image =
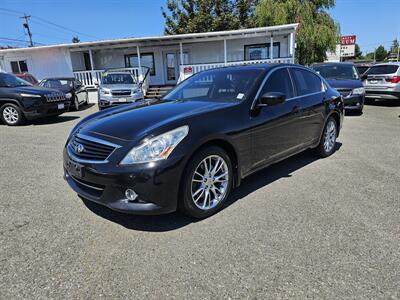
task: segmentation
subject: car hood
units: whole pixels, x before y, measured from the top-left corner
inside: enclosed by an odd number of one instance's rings
[[[100,135],[127,141],[139,140],[152,133],[154,130],[163,126],[181,126],[189,118],[201,114],[208,114],[212,111],[224,108],[238,104],[235,102],[229,102],[189,101],[176,101],[152,100],[105,110],[88,117],[77,129],[81,133],[90,135],[94,133]],[[180,120],[182,123],[178,125]]]
[[[130,89],[134,89],[139,87],[138,84],[103,84],[99,87],[102,88],[113,90]]]
[[[24,93],[38,95],[44,95],[54,93],[60,92],[59,91],[52,89],[36,86],[26,86],[22,87],[22,86],[20,87],[16,87],[12,88],[14,93]]]
[[[361,80],[342,80],[328,79],[327,81],[330,85],[332,87],[336,89],[352,89],[356,88],[363,87]]]

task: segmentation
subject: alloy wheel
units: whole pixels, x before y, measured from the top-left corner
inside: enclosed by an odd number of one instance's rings
[[[335,122],[332,120],[330,120],[327,125],[325,130],[324,137],[324,149],[326,153],[327,153],[331,152],[335,145],[336,141],[336,135],[337,135]]]
[[[18,112],[15,108],[11,106],[8,106],[3,109],[3,117],[5,121],[9,124],[16,124],[18,121],[20,117]]]
[[[193,174],[191,182],[191,196],[194,203],[199,209],[206,210],[214,209],[225,197],[227,193],[229,181],[229,170],[226,162],[220,155],[210,155],[203,159],[196,168]]]

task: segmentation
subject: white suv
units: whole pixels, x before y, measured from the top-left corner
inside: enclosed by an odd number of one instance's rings
[[[110,71],[102,74],[101,82],[98,89],[99,101],[99,110],[109,107],[123,104],[132,103],[143,99],[144,97],[143,93],[141,89],[141,85],[137,82],[135,77],[129,72],[122,72]]]
[[[366,97],[372,99],[387,99],[400,100],[400,63],[385,63],[381,64],[378,64],[371,67],[364,73],[362,77],[364,86],[366,91]]]

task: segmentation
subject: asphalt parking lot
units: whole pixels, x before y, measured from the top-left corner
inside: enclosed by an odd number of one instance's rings
[[[250,176],[234,194],[226,208],[211,218],[195,222],[179,214],[152,217],[123,215],[94,204],[84,202],[74,194],[62,178],[62,150],[69,131],[80,118],[96,111],[96,107],[65,114],[59,118],[14,128],[0,125],[0,299],[29,298],[114,298],[186,299],[245,298],[273,299],[282,298],[375,298],[396,299],[400,297],[400,106],[380,104],[366,106],[363,116],[346,116],[336,153],[328,159],[317,159],[308,151]]]

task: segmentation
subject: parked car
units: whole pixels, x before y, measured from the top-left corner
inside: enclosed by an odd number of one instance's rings
[[[88,93],[86,89],[82,83],[73,77],[63,77],[61,78],[48,78],[44,79],[40,82],[40,86],[49,88],[56,89],[65,93],[68,100],[70,100],[70,108],[78,111],[80,106],[88,104]]]
[[[330,156],[335,150],[336,139],[342,126],[344,105],[341,95],[315,72],[305,67],[281,64],[277,65],[261,65],[229,67],[204,71],[194,75],[183,82],[161,99],[140,102],[95,113],[78,123],[69,136],[64,149],[64,177],[72,189],[82,197],[121,212],[140,214],[160,214],[175,211],[178,207],[191,217],[202,218],[212,215],[224,205],[232,189],[240,185],[241,179],[267,166],[312,147],[322,157]]]
[[[0,72],[0,116],[2,121],[6,124],[12,126],[22,124],[26,119],[30,120],[50,116],[59,115],[68,110],[69,106],[69,101],[66,99],[65,94],[56,90],[40,87],[33,86],[26,81],[19,78],[14,75]]]
[[[396,100],[400,100],[400,63],[385,63],[372,66],[363,76],[366,93],[366,97],[369,99]]]
[[[39,85],[39,81],[32,75],[27,73],[20,73],[18,74],[13,74],[16,76],[30,83],[35,86]]]
[[[353,63],[345,62],[339,63],[329,63],[315,64],[311,67],[329,82],[330,85],[341,93],[344,99],[345,109],[349,109],[356,110],[360,113],[362,113],[363,108],[365,100],[365,90],[364,88],[358,72]]]
[[[375,64],[372,63],[355,63],[355,67],[356,67],[358,72],[360,75],[361,76],[371,67]]]
[[[135,77],[129,72],[113,71],[109,71],[102,74],[102,78],[98,90],[99,106],[99,110],[110,107],[123,104],[127,104],[135,102],[141,100],[143,100],[144,96],[140,85],[137,81]]]

